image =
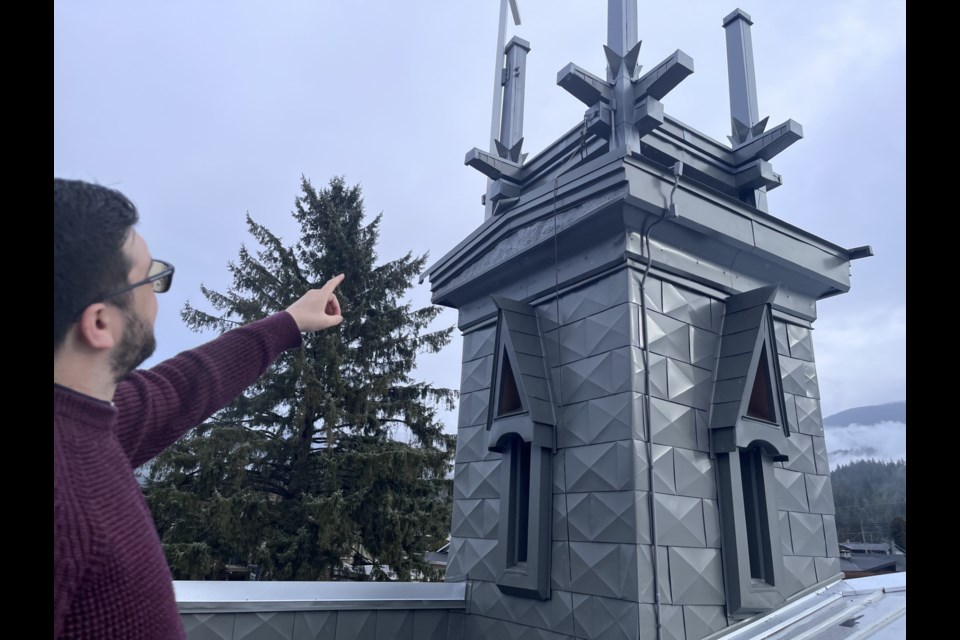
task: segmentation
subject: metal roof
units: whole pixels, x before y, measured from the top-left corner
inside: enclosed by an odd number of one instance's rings
[[[902,572],[840,581],[820,589],[757,620],[753,620],[731,631],[724,630],[704,640],[713,640],[845,640],[869,638],[873,640],[901,640],[906,637],[906,573]]]

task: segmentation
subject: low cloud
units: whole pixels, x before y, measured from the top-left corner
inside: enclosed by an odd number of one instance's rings
[[[892,422],[888,421],[870,425],[860,425],[856,424],[843,427],[826,427],[825,438],[831,470],[858,460],[871,459],[890,461],[906,459],[906,425],[902,422]]]

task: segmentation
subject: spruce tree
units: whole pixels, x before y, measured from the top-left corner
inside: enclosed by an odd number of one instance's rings
[[[339,327],[304,336],[303,348],[287,351],[263,377],[234,402],[159,456],[151,467],[145,491],[173,573],[176,579],[225,579],[232,564],[251,571],[259,579],[290,580],[369,579],[441,579],[443,574],[426,564],[423,554],[444,544],[450,528],[454,437],[444,434],[436,413],[439,407],[452,408],[456,392],[411,379],[418,354],[436,352],[449,342],[453,327],[437,331],[429,329],[440,307],[413,308],[404,298],[427,260],[410,254],[378,265],[376,252],[381,214],[366,223],[361,188],[334,177],[327,188],[316,190],[304,176],[293,214],[300,227],[300,237],[292,247],[247,215],[247,227],[260,248],[253,252],[241,246],[238,260],[229,264],[233,282],[226,293],[200,287],[213,313],[186,304],[181,316],[190,329],[225,331],[284,309],[310,288],[318,287],[340,272],[347,276],[337,291],[345,319]]]

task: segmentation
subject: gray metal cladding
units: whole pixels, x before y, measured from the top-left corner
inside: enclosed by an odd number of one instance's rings
[[[494,581],[499,573],[499,568],[503,563],[502,555],[503,551],[499,549],[496,539],[465,538],[452,537],[450,545],[447,572],[448,578],[464,579],[467,575],[472,579]]]
[[[625,392],[565,406],[560,412],[559,427],[559,446],[564,447],[573,447],[631,439],[645,439],[644,428],[643,396],[636,392]]]
[[[295,616],[295,612],[258,612],[256,613],[237,613],[234,621],[233,638],[256,640],[286,640],[293,635]],[[370,635],[371,640],[375,637]]]
[[[785,556],[783,560],[785,584],[783,586],[783,592],[787,594],[793,594],[817,583],[814,560],[814,558],[802,556]]]
[[[682,447],[692,449],[697,449],[696,417],[694,408],[685,405],[671,402],[657,398],[652,398],[650,407],[651,425],[651,438],[654,443]]]
[[[455,464],[454,489],[454,499],[500,498],[500,459],[490,460]]]
[[[810,505],[810,510],[813,513],[828,514],[835,514],[835,509],[831,483],[829,476],[825,476],[810,474],[805,474],[805,480],[807,493]]]
[[[462,394],[489,388],[492,373],[493,355],[491,355],[476,359],[464,362],[462,367],[461,384],[460,390]]]
[[[524,625],[563,634],[573,633],[571,593],[562,591],[553,591],[550,600],[535,600],[501,593],[495,583],[474,580],[468,607],[468,613],[501,620],[522,622]]]
[[[815,436],[823,436],[823,431],[822,418],[819,399],[814,398],[810,398],[799,396],[795,398],[797,417],[798,432]]]
[[[793,548],[791,536],[789,512],[785,511],[779,511],[779,526],[781,541],[782,555],[793,555]]]
[[[451,532],[453,536],[464,537],[496,539],[499,520],[499,513],[500,499],[479,499],[477,500],[455,500],[453,505],[452,524]]]
[[[655,496],[658,544],[669,547],[706,547],[705,529],[701,499],[675,495],[657,494]]]
[[[593,638],[607,640],[634,640],[640,636],[638,609],[638,603],[598,596],[573,593],[575,629],[577,638]]]
[[[818,514],[804,514],[791,512],[789,516],[792,543],[794,555],[813,556],[826,556],[826,542],[822,516]]]
[[[841,571],[839,557],[822,558],[818,557],[814,558],[817,577],[818,582],[824,581],[831,578],[836,578]]]
[[[672,600],[673,604],[690,605],[725,605],[721,553],[719,549],[703,548],[670,547],[669,552],[669,559]]]
[[[674,448],[674,457],[675,487],[677,495],[701,498],[716,499],[717,495],[716,480],[712,462],[708,454],[693,450],[678,448]]]
[[[628,440],[564,449],[563,456],[565,463],[566,491],[572,492],[644,490],[648,488],[646,468],[647,464],[645,447],[639,441]]]
[[[647,317],[647,333],[650,352],[687,362],[691,361],[690,325],[665,315],[654,312],[648,310]]]
[[[726,616],[723,607],[717,606],[691,606],[683,606],[684,626],[687,640],[698,640],[723,629],[727,626]]]
[[[187,637],[191,640],[232,640],[236,613],[189,613],[180,615]]]
[[[716,500],[711,500],[703,499],[702,503],[704,514],[705,538],[706,546],[712,548],[721,548],[721,543],[720,518],[718,505]]]
[[[813,346],[811,332],[808,328],[790,324],[787,328],[790,352],[791,357],[807,361],[814,362],[814,357]]]
[[[639,320],[638,307],[630,303],[624,303],[565,325],[559,328],[560,355],[562,364],[599,354],[624,346],[640,347],[638,324]]]
[[[711,298],[667,282],[662,282],[662,289],[663,300],[662,307],[662,313],[670,317],[703,329],[711,330],[714,326],[711,314]]]
[[[836,528],[835,515],[823,515],[824,529],[825,534],[827,555],[831,557],[839,557],[838,537]]]
[[[805,474],[780,468],[774,468],[774,474],[777,480],[777,504],[780,509],[789,511],[806,512],[810,511],[805,483]]]
[[[569,513],[567,522],[570,540],[628,544],[649,543],[649,500],[646,492],[626,491],[622,492],[568,493],[565,500]]]
[[[642,547],[635,544],[622,544],[569,541],[571,580],[577,592],[636,601],[652,601],[652,589],[646,589],[641,593],[642,584],[649,586],[649,580],[640,581],[640,576],[651,576],[652,572],[649,556],[649,547]]]
[[[642,376],[643,368],[642,360],[635,357],[634,347],[624,347],[563,365],[560,373],[561,393],[558,400],[566,404],[576,403],[624,392],[633,391],[639,392],[643,390]]]

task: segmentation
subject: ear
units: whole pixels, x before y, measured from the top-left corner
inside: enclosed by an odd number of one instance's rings
[[[76,325],[77,337],[82,344],[94,350],[107,350],[113,348],[119,337],[121,328],[117,310],[103,303],[96,303],[86,307]]]

